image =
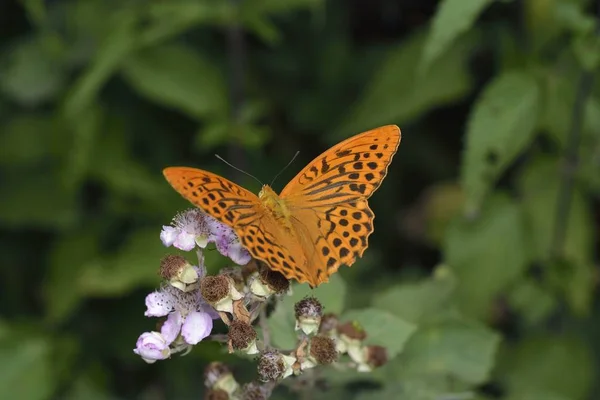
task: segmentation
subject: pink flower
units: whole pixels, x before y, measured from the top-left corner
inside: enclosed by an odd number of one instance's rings
[[[151,317],[167,317],[159,332],[145,332],[139,337],[134,352],[142,357],[146,362],[150,363],[168,358],[172,354],[186,350],[191,350],[191,346],[195,345],[210,335],[213,327],[213,319],[219,318],[219,314],[204,300],[199,289],[186,292],[170,285],[166,285],[160,289],[149,294],[146,298],[146,308],[145,315]],[[199,278],[205,277],[205,270],[198,268]]]
[[[161,240],[166,247],[173,246],[181,250],[188,251],[192,250],[196,245],[201,248],[205,248],[208,243],[215,243],[217,250],[223,255],[229,258],[235,263],[239,265],[246,265],[251,259],[249,252],[242,246],[234,230],[229,226],[218,221],[214,218],[198,209],[190,209],[176,215],[172,222],[171,226],[163,226],[160,236]]]

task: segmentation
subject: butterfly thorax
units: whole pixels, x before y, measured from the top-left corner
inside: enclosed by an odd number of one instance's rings
[[[289,219],[290,215],[290,212],[284,200],[275,193],[271,187],[267,185],[263,185],[262,190],[260,191],[258,196],[261,202],[277,221],[289,231],[290,231],[292,227]]]

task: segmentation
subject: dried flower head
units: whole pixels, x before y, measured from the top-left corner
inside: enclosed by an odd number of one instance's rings
[[[204,383],[206,388],[216,390],[221,390],[230,395],[234,393],[239,387],[239,385],[226,365],[220,362],[212,362],[205,368],[204,375]]]
[[[366,363],[372,368],[377,368],[386,364],[388,360],[387,351],[384,347],[375,345],[370,345],[365,347],[366,357]]]
[[[321,322],[323,308],[320,302],[314,297],[307,297],[295,304],[295,309],[296,323],[295,330],[301,330],[308,335],[317,331]]]
[[[255,382],[252,382],[244,385],[242,393],[242,400],[265,400],[269,398],[271,391],[266,387]]]
[[[332,363],[337,360],[338,354],[335,342],[332,338],[324,336],[319,335],[311,338],[310,343],[310,348],[309,353],[312,358],[319,364],[327,365]]]
[[[229,327],[228,338],[233,349],[240,350],[249,354],[256,354],[258,351],[256,344],[257,333],[251,325],[245,322],[238,320],[234,320]]]
[[[329,335],[335,332],[339,324],[339,319],[337,315],[332,313],[328,313],[323,315],[319,328],[319,333]]]
[[[292,365],[297,361],[294,357],[286,356],[275,350],[270,350],[263,352],[259,358],[257,367],[259,378],[262,382],[276,381],[285,378],[293,373]]]
[[[358,363],[362,363],[363,356],[362,351],[363,351],[362,342],[368,336],[362,327],[356,322],[348,322],[343,324],[338,325],[337,329],[338,337],[336,344],[338,352],[343,353],[347,352],[354,361]]]
[[[237,301],[243,297],[242,295],[235,287],[233,279],[228,276],[220,274],[222,275],[211,276],[207,276],[202,280],[200,289],[203,297],[218,311],[233,313],[233,301]]]
[[[204,399],[207,400],[229,400],[230,398],[229,394],[225,391],[220,389],[209,389],[205,394]]]
[[[183,291],[189,291],[193,290],[198,286],[196,285],[202,272],[196,267],[190,264],[184,257],[176,255],[167,255],[161,260],[159,273],[163,279],[167,280],[171,285]]]
[[[290,284],[288,279],[284,275],[277,271],[272,270],[264,265],[260,268],[259,273],[260,281],[269,287],[272,292],[276,294],[282,294],[288,291]]]

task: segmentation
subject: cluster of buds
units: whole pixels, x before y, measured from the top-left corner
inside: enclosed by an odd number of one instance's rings
[[[304,371],[315,366],[331,364],[337,360],[338,355],[335,340],[329,336],[318,333],[323,315],[323,307],[315,297],[308,297],[295,304],[296,324],[295,328],[299,335],[298,346],[288,354],[275,350],[264,351],[259,358],[258,365],[258,371],[259,379],[263,382],[276,382],[291,375],[299,375]]]
[[[320,331],[325,335],[334,339],[336,343],[336,348],[339,354],[347,354],[353,362],[359,372],[369,372],[376,368],[385,364],[388,361],[386,349],[382,346],[365,344],[367,334],[357,322],[353,321],[344,323],[340,323],[335,315],[328,314],[324,316]]]

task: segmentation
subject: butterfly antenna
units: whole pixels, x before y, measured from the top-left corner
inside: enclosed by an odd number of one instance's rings
[[[299,155],[300,151],[297,151],[295,154],[285,167],[278,172],[271,182],[270,185],[272,187],[275,181],[281,174],[283,172],[289,167],[296,158]]]
[[[227,161],[217,154],[215,154],[216,158],[217,158],[229,166],[242,173],[254,179],[261,184],[262,187],[264,185],[259,179],[247,172],[233,165]]]

